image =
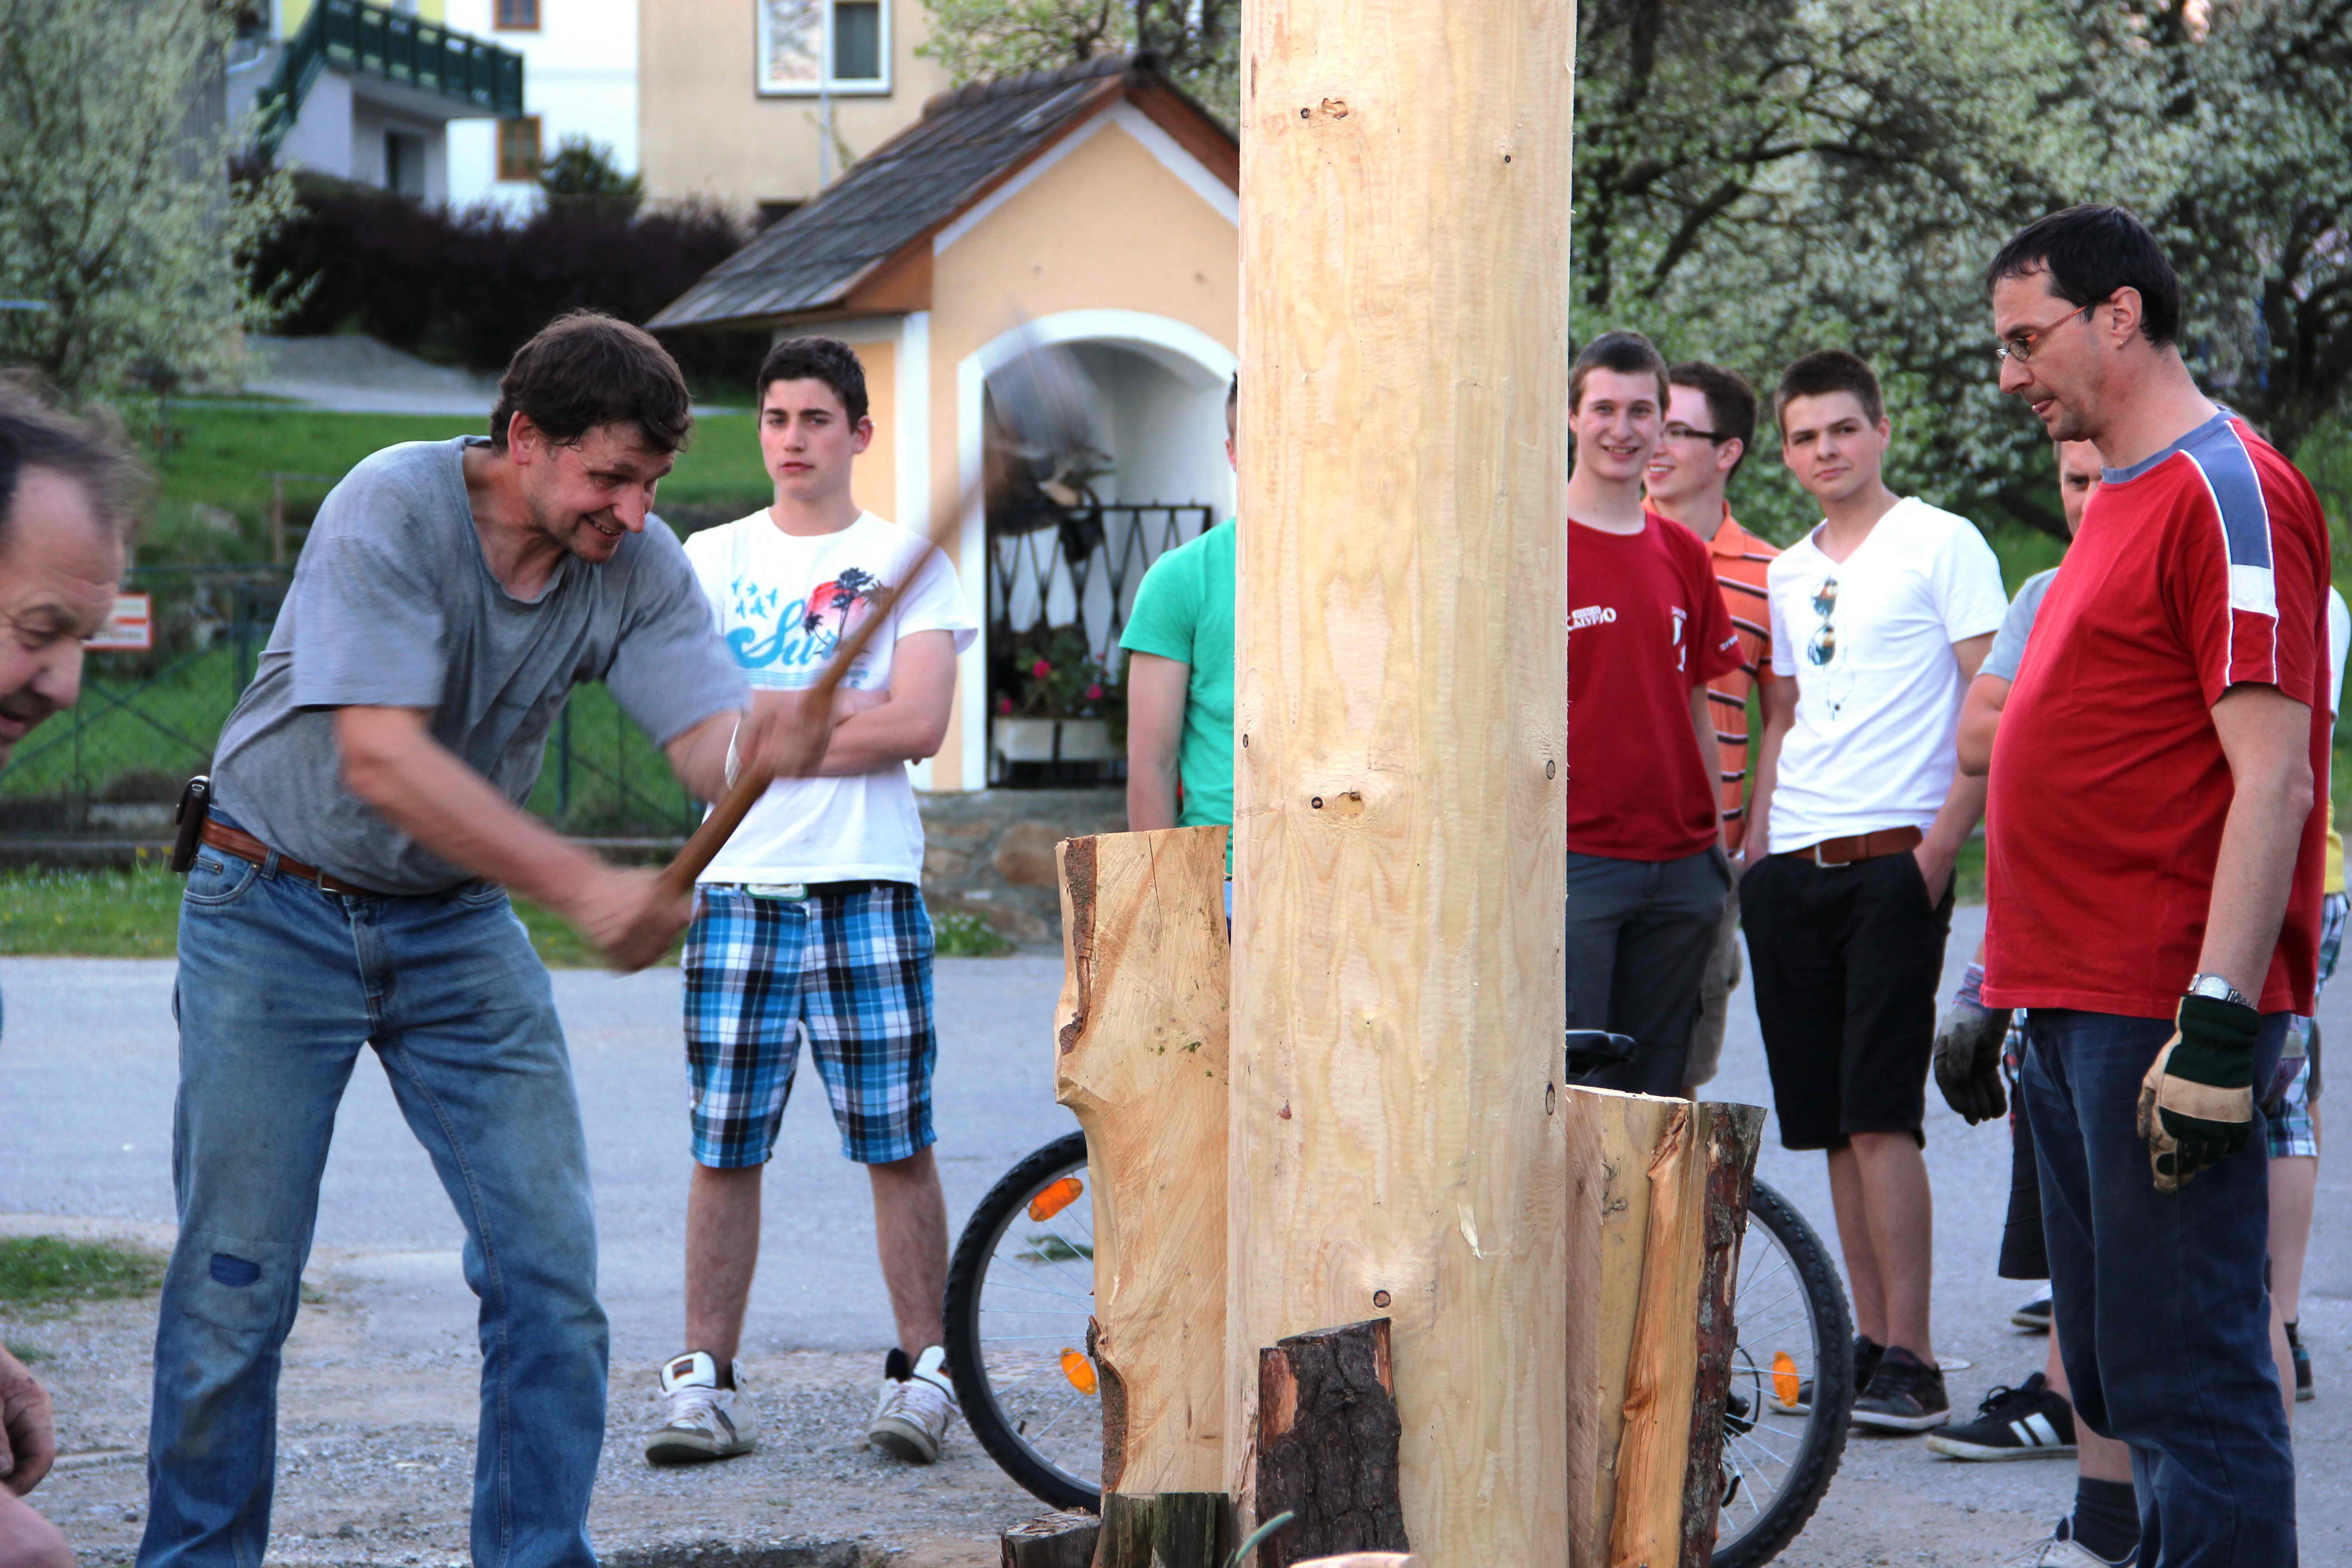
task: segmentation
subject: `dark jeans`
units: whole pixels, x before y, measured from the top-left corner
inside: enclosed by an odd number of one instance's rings
[[[2031,1010],[2022,1080],[2036,1143],[2058,1339],[2079,1418],[2130,1446],[2144,1534],[2139,1562],[2147,1568],[2292,1568],[2296,1561],[2294,1465],[2269,1332],[2270,1309],[2265,1285],[2269,1164],[2259,1111],[2248,1147],[2170,1194],[2158,1192],[2135,1117],[2140,1081],[2174,1027],[2169,1021],[2040,1008]],[[2257,1047],[2256,1083],[2266,1081],[2283,1046],[2288,1014],[2266,1015]]]
[[[1654,863],[1571,853],[1567,856],[1567,1027],[1610,1030],[1636,1039],[1640,1049],[1631,1060],[1587,1080],[1594,1087],[1664,1096],[1681,1094],[1690,1037],[1698,1015],[1702,984],[1731,881],[1721,851],[1710,848],[1685,858]]]

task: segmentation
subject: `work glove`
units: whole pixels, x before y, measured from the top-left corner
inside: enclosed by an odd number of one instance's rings
[[[2176,1032],[2158,1054],[2140,1088],[2137,1129],[2149,1148],[2156,1188],[2161,1192],[2178,1191],[2200,1172],[2242,1150],[2250,1140],[2252,1106],[2253,1049],[2263,1019],[2252,1006],[2209,997],[2183,996],[2176,1015]]]
[[[1970,963],[1957,995],[1939,1017],[1932,1062],[1937,1086],[1951,1108],[1971,1125],[2003,1116],[2007,1109],[2006,1093],[2000,1073],[2001,1048],[2011,1020],[2009,1010],[1984,1007],[1979,994],[1984,972],[1981,964]]]

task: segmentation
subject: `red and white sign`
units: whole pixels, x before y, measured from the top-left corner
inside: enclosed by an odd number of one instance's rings
[[[85,648],[96,651],[151,651],[152,647],[152,595],[144,594],[118,595],[110,618],[97,634],[85,641]]]

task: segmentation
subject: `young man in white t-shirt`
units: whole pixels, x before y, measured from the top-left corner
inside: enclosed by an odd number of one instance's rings
[[[1955,739],[1961,701],[2008,608],[1993,552],[1969,521],[1888,490],[1880,475],[1891,432],[1875,375],[1859,356],[1833,349],[1802,356],[1785,372],[1774,398],[1786,466],[1822,509],[1824,521],[1768,568],[1775,671],[1794,683],[1795,701],[1768,708],[1739,890],[1758,1010],[1785,1146],[1825,1150],[1857,1325],[1855,1425],[1890,1431],[1922,1431],[1948,1421],[1948,1403],[1929,1339],[1932,1204],[1923,1152],[1925,1094],[1957,855],[1982,815],[1985,784],[1957,773]]]
[[[682,962],[695,1163],[687,1224],[687,1349],[660,1370],[665,1420],[645,1448],[656,1465],[730,1458],[755,1446],[756,1422],[735,1363],[759,1246],[761,1179],[805,1038],[824,1080],[847,1157],[866,1166],[872,1184],[878,1248],[898,1334],[866,1437],[873,1446],[919,1464],[936,1460],[953,1403],[940,1342],[948,1243],[944,1201],[932,1152],[932,932],[919,891],[924,837],[906,765],[935,752],[949,725],[958,655],[977,634],[950,563],[909,531],[863,510],[851,495],[852,461],[872,439],[862,366],[845,343],[805,338],[776,345],[757,380],[762,458],[774,483],[774,504],[738,521],[693,535],[685,545],[722,635],[755,694],[807,687],[884,589],[904,587],[840,686],[832,740],[817,776],[774,783],[703,876]]]

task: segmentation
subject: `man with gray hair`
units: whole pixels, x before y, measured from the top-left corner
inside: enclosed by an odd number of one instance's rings
[[[19,385],[0,380],[0,613],[8,635],[0,636],[0,765],[32,728],[78,700],[84,643],[106,621],[114,603],[136,467],[121,447],[98,426],[55,412]],[[0,1568],[68,1568],[73,1558],[58,1531],[22,1500],[44,1479],[56,1455],[49,1398],[19,1362],[0,1348]]]

